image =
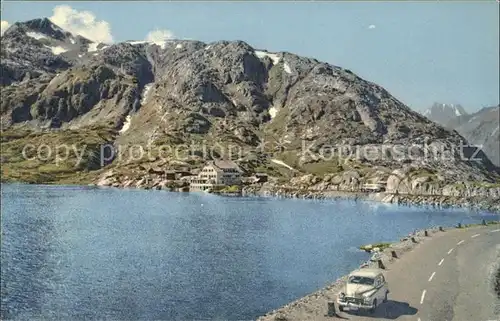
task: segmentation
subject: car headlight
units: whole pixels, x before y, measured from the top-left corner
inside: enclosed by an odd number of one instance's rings
[[[367,303],[365,304],[371,303],[371,297],[374,293],[375,292],[370,292],[363,295],[364,302]]]

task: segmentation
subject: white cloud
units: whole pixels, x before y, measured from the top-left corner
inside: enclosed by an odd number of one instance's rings
[[[9,23],[7,21],[1,20],[0,31],[0,35],[4,35],[3,34],[7,29],[9,27]]]
[[[174,34],[170,31],[165,29],[159,30],[161,29],[157,29],[153,31],[150,31],[147,35],[145,40],[149,42],[152,42],[162,47],[162,49],[165,45],[166,41],[174,38]]]
[[[375,29],[376,27],[376,25],[372,24],[368,26],[368,29]]]
[[[113,38],[111,34],[111,28],[109,22],[96,20],[96,16],[90,11],[78,11],[67,5],[58,5],[53,10],[53,14],[49,19],[58,26],[70,32],[84,37],[95,42],[109,43],[113,42]]]

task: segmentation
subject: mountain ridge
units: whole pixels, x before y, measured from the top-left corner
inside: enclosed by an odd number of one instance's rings
[[[450,120],[445,126],[458,132],[472,144],[481,145],[484,151],[496,166],[500,166],[500,134],[499,130],[500,118],[500,106],[493,106],[489,107],[484,107],[474,113],[460,116]]]
[[[463,115],[468,115],[464,108],[459,104],[449,104],[439,103],[435,102],[430,108],[425,110],[422,114],[428,118],[442,125],[446,125],[450,120]]]
[[[124,177],[137,179],[154,167],[172,168],[180,164],[192,168],[200,167],[206,159],[200,156],[204,146],[238,147],[246,151],[235,158],[247,172],[265,171],[278,178],[288,180],[297,175],[348,175],[352,189],[377,175],[386,180],[395,170],[426,172],[430,181],[421,180],[418,186],[445,185],[456,181],[457,173],[466,181],[497,181],[497,169],[483,153],[477,161],[461,158],[459,147],[467,141],[457,133],[436,124],[403,104],[382,87],[359,77],[347,69],[286,52],[269,52],[255,49],[243,41],[216,41],[208,44],[192,40],[171,40],[159,43],[136,41],[104,45],[81,40],[77,41],[63,32],[66,38],[37,39],[28,34],[22,23],[16,23],[2,35],[1,68],[1,120],[3,131],[3,145],[11,151],[3,160],[3,175],[50,167],[48,177],[55,181],[74,175],[68,163],[64,173],[44,162],[29,163],[19,159],[19,146],[30,137],[50,137],[53,141],[64,142],[69,135],[83,144],[87,141],[82,136],[91,136],[95,149],[88,151],[85,165],[78,167],[78,173],[97,182],[96,176],[110,169],[115,173],[115,184],[124,185]],[[162,146],[178,146],[194,143],[202,147],[192,149],[181,162],[173,154],[159,155],[157,151],[147,159],[120,163],[131,151],[134,145],[158,148]],[[346,161],[346,155],[338,155],[328,160],[321,153],[325,148],[347,146],[351,149],[366,148],[377,154],[378,159],[370,159],[369,154]],[[419,145],[416,159],[411,159],[409,150],[404,152],[405,161],[395,161],[395,146],[403,146]],[[102,169],[101,144],[111,144],[118,148],[114,158],[110,159]],[[427,150],[449,149],[451,160],[424,158]],[[47,20],[27,23],[33,32],[42,32],[34,27],[57,31],[58,26],[47,26]],[[297,172],[278,166],[272,159],[286,163]],[[54,46],[62,47],[65,51],[55,52]],[[304,145],[311,147],[304,153]]]

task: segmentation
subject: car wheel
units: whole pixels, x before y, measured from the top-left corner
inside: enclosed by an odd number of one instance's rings
[[[372,313],[372,315],[375,311],[377,307],[377,299],[374,299],[373,303],[373,307],[370,309],[370,313]]]
[[[386,292],[385,295],[383,302],[384,303],[386,303],[388,300],[388,292]]]

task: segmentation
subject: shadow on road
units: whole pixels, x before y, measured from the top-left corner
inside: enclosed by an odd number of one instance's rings
[[[376,310],[373,314],[366,311],[351,311],[347,310],[343,313],[350,315],[353,315],[377,319],[389,319],[391,320],[399,318],[401,316],[410,315],[414,315],[417,313],[418,309],[411,307],[408,303],[391,300],[388,300],[387,302],[379,305]]]

